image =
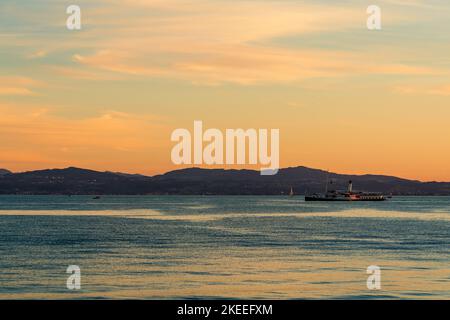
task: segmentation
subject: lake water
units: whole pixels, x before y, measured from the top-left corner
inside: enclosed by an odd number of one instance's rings
[[[97,201],[88,196],[0,196],[0,299],[29,298],[90,298],[176,299],[189,298],[314,299],[318,298],[349,299],[383,298],[450,299],[450,197],[395,197],[387,202],[331,203],[305,203],[302,197],[228,196],[105,196]],[[81,290],[70,291],[66,287],[68,265],[78,265],[81,269]],[[381,267],[381,290],[368,290],[366,268],[372,264]]]

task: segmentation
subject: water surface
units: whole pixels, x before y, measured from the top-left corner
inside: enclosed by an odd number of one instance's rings
[[[314,298],[353,299],[378,298],[450,299],[450,197],[398,197],[386,202],[334,203],[305,203],[301,197],[229,196],[218,197],[186,196],[106,196],[96,201],[88,196],[0,196],[0,298],[135,298],[139,299],[218,298],[248,298],[295,299]],[[80,265],[82,276],[82,288],[78,292],[66,289],[67,265]],[[378,265],[382,271],[382,289],[376,291],[368,290],[366,268],[370,265]]]

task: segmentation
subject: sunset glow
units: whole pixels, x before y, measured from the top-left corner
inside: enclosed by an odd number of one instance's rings
[[[450,181],[450,2],[437,0],[390,0],[378,1],[383,13],[383,30],[371,31],[366,29],[367,4],[360,1],[309,1],[147,0],[77,0],[82,12],[82,30],[66,30],[66,3],[48,0],[22,2],[3,0],[0,5],[0,168],[18,171],[74,166],[104,171],[118,171],[153,175],[180,168],[171,162],[171,132],[178,128],[191,128],[194,120],[201,120],[207,128],[280,128],[280,167],[301,165],[344,173],[383,174],[422,180]],[[234,165],[221,167],[257,169],[261,166]]]

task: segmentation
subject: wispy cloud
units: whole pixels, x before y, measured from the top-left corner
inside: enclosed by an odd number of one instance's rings
[[[391,89],[397,93],[411,95],[425,95],[446,96],[450,96],[450,85],[440,85],[436,86],[422,85],[421,86],[417,85],[405,85],[401,86],[395,86]]]
[[[28,96],[37,94],[32,89],[43,85],[43,83],[32,79],[27,77],[15,76],[0,76],[0,95],[5,96]]]
[[[359,52],[344,52],[327,48],[311,50],[277,47],[271,44],[271,39],[281,36],[307,34],[319,34],[323,32],[341,32],[364,27],[366,14],[362,7],[286,1],[233,1],[179,0],[155,1],[127,0],[115,2],[102,13],[94,12],[98,26],[110,26],[113,30],[107,37],[99,38],[95,52],[73,55],[74,61],[96,70],[100,70],[132,76],[159,77],[182,79],[197,84],[209,84],[232,83],[248,85],[252,84],[286,82],[319,77],[330,77],[369,74],[433,74],[438,71],[425,67],[390,62],[388,57],[373,54],[369,51]],[[118,10],[135,13],[132,20],[116,19]],[[398,20],[403,21],[405,17],[399,16]],[[114,16],[114,22],[108,19]]]
[[[29,59],[37,59],[46,57],[48,53],[46,50],[40,50],[33,52],[25,56]]]
[[[80,2],[83,12],[83,29],[79,32],[57,33],[58,38],[64,36],[71,41],[58,42],[53,39],[45,40],[45,49],[37,50],[27,56],[30,60],[47,56],[49,52],[57,52],[72,56],[72,64],[68,61],[56,63],[51,70],[71,78],[91,80],[123,79],[124,77],[167,78],[181,79],[192,83],[213,85],[231,83],[244,85],[266,83],[280,83],[319,77],[330,77],[368,74],[428,74],[437,72],[423,66],[394,62],[386,52],[381,56],[370,48],[344,52],[330,47],[317,48],[308,50],[282,47],[273,43],[274,38],[304,35],[319,36],[324,33],[343,34],[365,29],[366,12],[364,5],[334,4],[329,2],[245,0],[241,1],[215,0],[98,0],[94,5],[84,0]],[[398,10],[393,10],[383,16],[385,22],[393,25],[417,18],[417,14],[410,17]],[[13,43],[21,47],[28,45],[44,49],[40,39],[21,37]],[[423,5],[424,1],[386,0],[385,5]],[[49,25],[53,29],[64,28],[53,9]],[[25,19],[27,14],[21,14],[21,19]],[[34,21],[36,17],[32,15],[30,19]],[[85,66],[80,71],[79,65]]]
[[[176,59],[165,65],[154,65],[137,57],[134,52],[129,53],[110,51],[101,51],[89,56],[75,55],[74,60],[79,63],[93,68],[126,75],[167,77],[181,79],[200,84],[218,84],[226,82],[236,83],[245,85],[263,83],[278,83],[322,77],[338,77],[355,75],[374,74],[399,75],[425,75],[440,74],[441,71],[433,68],[390,63],[388,62],[378,63],[367,61],[367,57],[347,52],[327,50],[294,50],[273,47],[239,44],[241,45],[216,45],[196,51],[193,48],[191,53]]]
[[[56,108],[45,106],[29,106],[13,104],[1,104],[0,109],[0,135],[2,139],[0,146],[1,160],[2,165],[16,168],[25,167],[46,167],[54,165],[78,165],[88,167],[98,166],[100,169],[125,170],[128,163],[134,163],[141,172],[149,172],[151,163],[165,163],[161,156],[155,155],[166,143],[170,131],[164,119],[151,115],[126,113],[112,110],[106,110],[92,117],[79,119],[73,119],[57,116],[53,112]],[[27,146],[26,148],[17,148],[18,145]],[[133,159],[128,158],[133,154]]]

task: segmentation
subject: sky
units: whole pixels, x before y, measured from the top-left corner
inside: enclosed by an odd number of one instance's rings
[[[450,3],[446,0],[373,0],[369,1],[231,0],[2,0],[0,4],[0,168],[18,171],[74,166],[93,169],[153,175],[179,168],[172,163],[170,156],[174,143],[170,141],[171,132],[179,127],[193,130],[193,120],[202,120],[205,128],[253,128],[280,129],[280,167],[303,165],[341,173],[362,174],[384,174],[429,181],[450,181]],[[73,3],[81,7],[82,30],[66,29],[66,8]],[[381,8],[382,30],[371,31],[366,28],[367,7],[373,3]]]

